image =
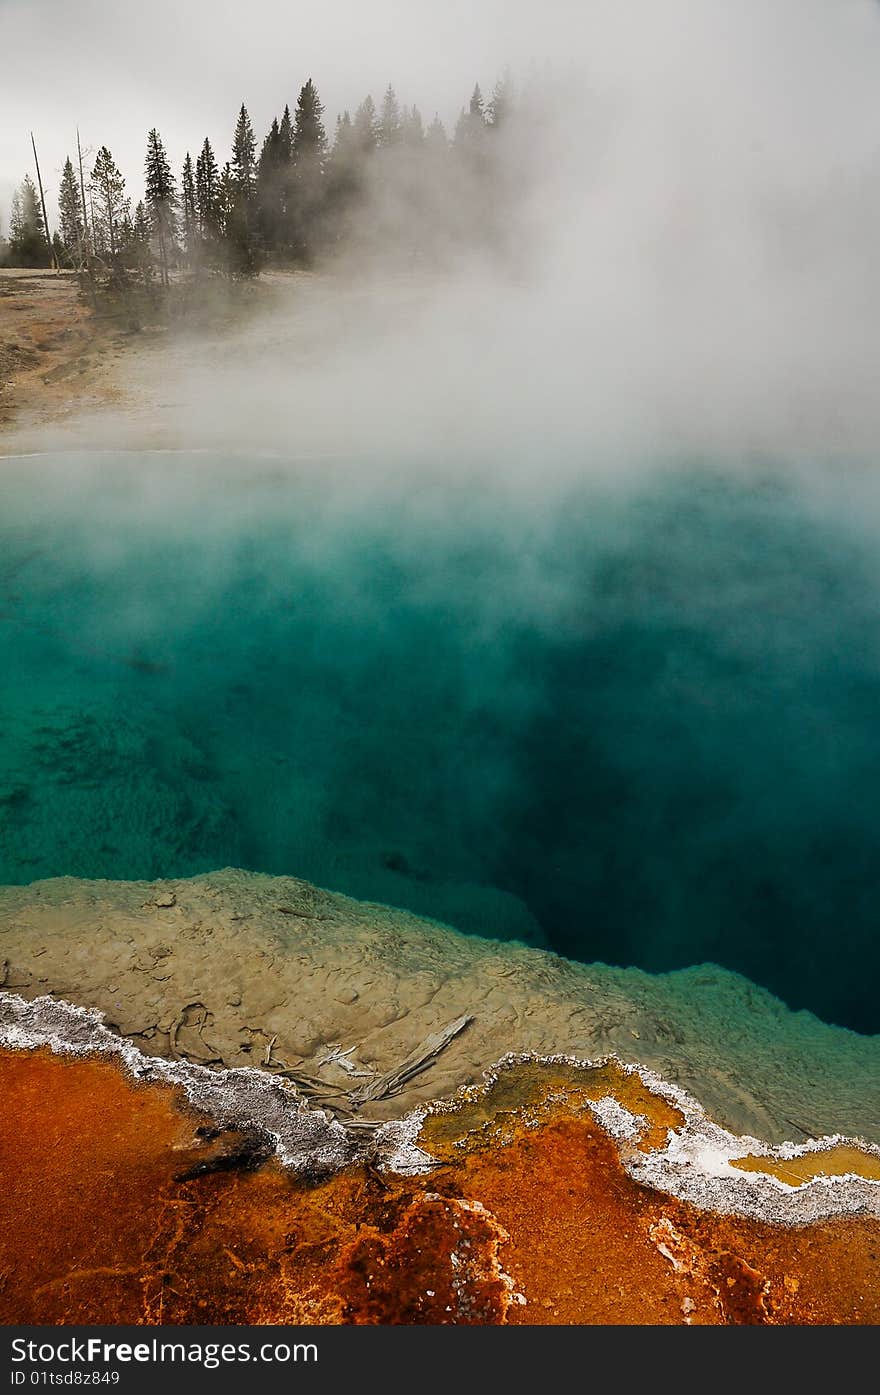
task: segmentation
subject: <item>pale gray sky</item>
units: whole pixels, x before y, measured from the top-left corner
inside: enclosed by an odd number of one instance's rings
[[[274,115],[294,103],[301,84],[312,75],[324,100],[329,127],[342,107],[356,105],[369,90],[378,102],[390,80],[403,100],[415,101],[429,118],[438,109],[444,121],[452,121],[477,80],[490,89],[507,63],[523,69],[532,59],[559,51],[558,32],[572,29],[582,7],[578,0],[531,5],[515,0],[323,0],[258,0],[252,4],[223,0],[0,0],[0,215],[4,223],[10,190],[30,168],[29,129],[35,130],[47,184],[54,187],[79,123],[84,144],[93,149],[106,142],[138,194],[147,129],[155,124],[164,136],[175,166],[209,134],[221,159],[226,157],[239,103],[246,102],[260,140]]]
[[[66,153],[73,152],[77,123],[88,151],[107,143],[126,175],[133,198],[140,195],[146,131],[156,124],[176,166],[209,135],[221,159],[226,158],[238,105],[245,100],[260,140],[272,118],[311,75],[319,85],[330,127],[339,108],[355,105],[368,90],[378,100],[390,80],[402,98],[451,122],[477,79],[489,90],[505,64],[522,74],[532,65],[581,68],[591,91],[607,94],[617,117],[641,121],[648,185],[669,156],[668,135],[673,126],[687,133],[687,143],[704,141],[708,160],[755,141],[799,182],[804,173],[827,179],[836,169],[864,165],[880,147],[880,5],[870,0],[309,0],[65,0],[0,0],[0,220],[6,225],[9,195],[31,164],[29,129],[35,130],[51,201]]]

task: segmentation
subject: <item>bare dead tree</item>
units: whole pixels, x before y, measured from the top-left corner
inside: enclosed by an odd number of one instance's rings
[[[31,130],[31,138],[43,216],[44,232],[52,266],[56,271],[59,269],[52,239],[50,233],[43,187],[34,136]]]

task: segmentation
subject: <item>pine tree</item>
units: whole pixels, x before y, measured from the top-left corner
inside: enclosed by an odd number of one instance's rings
[[[38,267],[50,265],[50,259],[39,196],[30,176],[25,176],[20,188],[13,196],[10,215],[9,256],[12,265]]]
[[[474,88],[467,110],[462,111],[456,126],[452,147],[453,154],[462,169],[466,171],[471,182],[469,227],[476,233],[482,222],[491,217],[492,200],[488,191],[489,173],[488,127],[486,122],[485,109],[480,87],[478,83]]]
[[[181,214],[181,232],[184,248],[191,262],[197,257],[199,239],[195,175],[191,154],[187,152],[182,170],[180,210]]]
[[[412,147],[421,147],[425,138],[424,126],[419,109],[414,104],[409,110],[404,112],[402,119],[402,135],[404,143]]]
[[[257,173],[258,181],[263,173],[273,170],[279,164],[281,139],[278,119],[275,117],[272,122],[268,133],[264,140],[258,162]]]
[[[372,152],[379,143],[379,123],[374,102],[369,94],[356,110],[353,123],[354,132],[357,146],[360,151],[365,154]]]
[[[124,211],[119,221],[118,228],[118,251],[120,264],[126,268],[134,264],[134,226],[129,206]]]
[[[347,109],[342,115],[337,117],[333,146],[327,164],[325,206],[325,235],[328,246],[339,243],[348,231],[349,215],[360,190],[359,169],[361,154],[355,129]]]
[[[345,146],[347,140],[350,136],[351,130],[351,120],[350,113],[346,109],[343,113],[337,114],[334,130],[333,140],[330,151],[330,158],[333,159]]]
[[[284,112],[279,127],[279,154],[283,163],[289,164],[293,155],[293,131],[291,115],[289,105],[285,105]]]
[[[13,192],[10,209],[10,241],[20,237],[23,229],[23,223],[22,202],[20,189],[17,189]]]
[[[347,110],[337,117],[333,145],[330,158],[334,162],[348,162],[357,148],[354,129],[349,112]]]
[[[250,117],[243,103],[238,116],[233,141],[231,165],[232,176],[235,183],[240,201],[246,206],[250,204],[254,195],[256,180],[256,142]]]
[[[326,198],[325,165],[327,157],[327,141],[322,119],[323,106],[311,77],[301,89],[296,108],[292,143],[293,163],[292,197],[287,220],[290,247],[295,257],[304,264],[310,264],[314,259],[325,235]]]
[[[466,111],[462,110],[456,126],[454,145],[460,150],[473,152],[480,147],[486,128],[486,119],[483,98],[479,84],[476,84]]]
[[[327,141],[322,119],[324,109],[313,81],[311,77],[301,89],[297,104],[292,144],[292,152],[295,165],[300,165],[304,162],[315,164],[323,161],[326,153]]]
[[[236,185],[230,162],[227,161],[217,179],[217,187],[214,208],[216,234],[224,239],[228,234],[236,200]]]
[[[93,212],[92,221],[97,254],[115,263],[120,250],[119,231],[122,220],[128,213],[131,203],[125,196],[125,181],[108,148],[104,146],[99,150],[89,183]]]
[[[258,219],[263,245],[270,248],[276,248],[281,240],[284,203],[284,188],[287,172],[279,123],[275,117],[263,142],[258,163],[256,197]]]
[[[136,207],[132,227],[132,256],[135,267],[140,273],[144,284],[148,285],[152,279],[154,267],[150,250],[151,232],[151,224],[144,201],[139,201]]]
[[[449,143],[445,128],[437,113],[434,117],[426,133],[425,139],[427,148],[435,152],[446,153]]]
[[[150,234],[150,225],[145,204],[143,200],[139,200],[136,206],[133,222],[134,235],[148,243]]]
[[[296,196],[294,187],[293,170],[293,149],[294,129],[289,105],[285,105],[279,128],[278,156],[279,160],[279,200],[277,238],[278,250],[289,251],[291,227]]]
[[[383,99],[378,136],[380,145],[387,147],[394,145],[400,140],[402,132],[402,123],[400,107],[393,86],[389,84]]]
[[[514,97],[512,80],[508,71],[496,84],[492,97],[486,109],[486,121],[489,126],[496,129],[502,126],[509,118],[513,105]]]
[[[218,212],[217,205],[219,189],[219,173],[215,155],[207,137],[196,161],[195,186],[197,219],[199,232],[203,240],[208,240],[217,235],[218,227]]]
[[[242,103],[236,124],[228,179],[224,168],[225,187],[223,193],[225,204],[223,230],[227,244],[228,268],[231,274],[251,275],[258,269],[259,257],[256,199],[257,167],[255,137],[247,108]]]
[[[60,264],[72,267],[81,267],[84,259],[84,222],[80,186],[69,156],[64,165],[58,195],[59,216]]]
[[[145,200],[154,234],[158,243],[160,264],[163,285],[169,286],[168,260],[175,241],[175,219],[176,201],[175,182],[164,146],[157,131],[154,127],[148,134],[147,153],[145,163]]]

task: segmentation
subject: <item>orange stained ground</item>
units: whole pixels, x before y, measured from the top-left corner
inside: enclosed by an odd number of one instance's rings
[[[436,1116],[426,1124],[444,1161],[426,1177],[402,1178],[359,1168],[318,1184],[294,1178],[272,1162],[256,1173],[218,1172],[187,1181],[174,1180],[210,1149],[194,1135],[198,1123],[171,1089],[135,1084],[108,1060],[62,1058],[43,1052],[0,1053],[3,1108],[0,1129],[3,1224],[0,1228],[0,1320],[7,1323],[684,1323],[875,1323],[880,1321],[880,1225],[867,1217],[853,1217],[791,1229],[706,1213],[633,1183],[620,1166],[615,1145],[558,1079],[506,1074],[492,1104]]]

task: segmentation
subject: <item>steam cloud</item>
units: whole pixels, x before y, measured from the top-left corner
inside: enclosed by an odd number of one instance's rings
[[[356,265],[319,287],[300,290],[203,370],[179,373],[163,418],[169,443],[204,444],[210,439],[291,451],[410,457],[442,442],[449,459],[479,455],[506,470],[595,469],[683,455],[809,460],[872,455],[880,425],[877,393],[880,217],[880,11],[873,0],[748,0],[734,8],[722,1],[542,6],[540,26],[527,5],[488,5],[472,40],[482,57],[495,19],[498,62],[514,57],[519,83],[543,106],[509,130],[509,177],[520,193],[510,214],[505,257],[461,259],[454,274],[424,275],[390,243],[386,267]],[[479,187],[456,189],[457,208],[413,210],[394,183],[374,188],[371,217],[387,233],[406,224],[408,242],[437,238],[437,224],[480,202]],[[386,30],[385,71],[414,62],[413,88],[430,77],[407,23],[397,50]],[[468,44],[447,53],[449,70],[466,73]],[[171,141],[193,144],[193,133],[177,131]],[[354,105],[356,78],[339,102]],[[431,10],[424,8],[424,39],[431,37]],[[427,110],[432,96],[412,90]],[[329,49],[318,68],[335,64]]]
[[[880,10],[868,0],[784,0],[778,4],[678,3],[549,7],[560,23],[544,40],[577,55],[577,66],[554,64],[527,80],[532,94],[547,101],[542,120],[518,123],[509,134],[510,179],[521,181],[503,259],[463,261],[454,276],[423,277],[390,255],[384,271],[350,268],[349,278],[293,299],[269,324],[258,324],[226,363],[192,375],[179,389],[181,438],[199,442],[216,428],[224,441],[324,452],[422,453],[441,440],[450,457],[481,455],[506,469],[594,468],[681,454],[819,461],[874,452],[880,420],[877,392],[880,217]],[[394,187],[376,187],[371,212],[382,227],[413,217]],[[436,236],[436,207],[424,237]]]

